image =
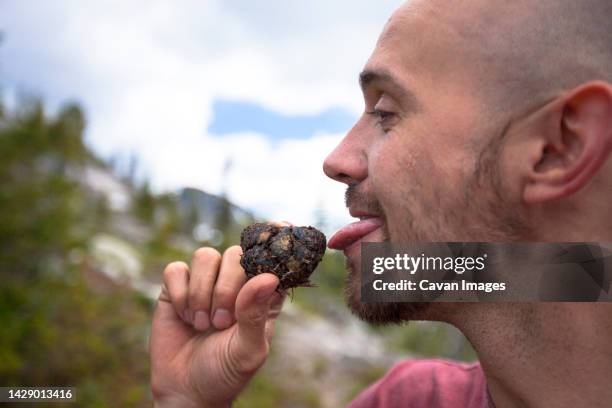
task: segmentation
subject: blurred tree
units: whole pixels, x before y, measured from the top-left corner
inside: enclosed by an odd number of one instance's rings
[[[162,232],[166,241],[172,237],[172,236],[181,232],[181,218],[176,197],[174,194],[162,194],[156,198],[157,204],[156,206],[160,212],[159,221],[159,228]]]
[[[148,225],[152,225],[154,222],[156,207],[155,199],[150,189],[149,181],[144,181],[136,190],[133,202],[133,207],[134,215],[142,222]]]
[[[132,291],[110,284],[111,296],[90,283],[91,279],[104,279],[104,275],[92,268],[87,256],[90,238],[104,220],[98,217],[107,211],[90,206],[91,200],[77,179],[92,156],[83,143],[84,115],[76,104],[66,105],[54,119],[47,118],[40,100],[23,100],[16,112],[6,112],[0,131],[0,267],[0,384],[7,386],[75,386],[78,390],[79,406],[148,406],[148,361],[144,345],[149,322],[149,305],[136,298]]]
[[[16,263],[24,267],[21,272],[32,274],[38,269],[39,263],[54,259],[76,247],[84,244],[83,234],[78,232],[73,221],[79,217],[79,202],[82,197],[78,194],[76,184],[67,178],[69,157],[78,156],[78,150],[83,148],[82,144],[70,140],[74,135],[64,135],[57,130],[63,127],[68,128],[70,124],[64,116],[55,121],[47,124],[41,104],[36,101],[29,101],[0,131],[0,209],[0,246],[1,250],[0,267],[5,271]],[[30,256],[21,257],[29,252]]]
[[[172,194],[164,194],[157,196],[150,195],[151,202],[149,206],[153,208],[153,213],[150,220],[146,221],[150,232],[150,238],[143,249],[144,270],[147,275],[158,276],[160,272],[168,261],[174,259],[186,259],[190,251],[195,250],[195,246],[188,251],[181,248],[177,248],[173,243],[183,232],[183,221],[179,210],[176,196]]]
[[[83,134],[86,124],[83,112],[79,106],[75,104],[68,104],[61,109],[57,118],[49,127],[49,147],[57,152],[58,158],[67,163],[83,165],[87,159],[91,159],[91,155],[85,147],[83,141]]]
[[[133,152],[128,156],[127,170],[126,177],[127,181],[133,185],[136,185],[137,174],[139,163],[137,155]]]
[[[222,236],[221,242],[219,245],[219,249],[223,251],[228,247],[236,243],[235,239],[236,231],[232,214],[232,207],[224,192],[219,198],[218,206],[214,223],[216,229],[221,232]]]
[[[94,214],[95,219],[102,230],[106,230],[109,222],[111,218],[111,212],[109,203],[108,198],[104,195],[99,195],[92,197],[91,204]]]
[[[237,244],[237,231],[232,211],[232,205],[227,197],[227,189],[228,179],[232,166],[232,159],[228,158],[224,163],[222,174],[222,181],[221,192],[215,214],[214,226],[222,235],[221,243],[218,245],[220,250],[223,251],[230,246]]]
[[[188,209],[184,218],[183,226],[183,230],[188,235],[193,237],[193,231],[196,226],[200,223],[200,216],[198,206],[196,200],[191,196],[188,202]]]

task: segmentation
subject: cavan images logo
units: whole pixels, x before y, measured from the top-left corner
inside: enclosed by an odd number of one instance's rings
[[[361,284],[362,302],[484,301],[492,302],[505,301],[612,301],[612,243],[475,243],[471,242],[435,243],[413,243],[404,244],[384,243],[362,243]]]

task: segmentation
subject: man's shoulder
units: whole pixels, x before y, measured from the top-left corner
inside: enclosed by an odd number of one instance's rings
[[[355,408],[370,407],[391,408],[400,406],[442,408],[451,407],[481,408],[487,406],[486,382],[479,363],[464,363],[441,359],[408,359],[395,364],[382,379],[371,385],[358,396],[348,407]]]

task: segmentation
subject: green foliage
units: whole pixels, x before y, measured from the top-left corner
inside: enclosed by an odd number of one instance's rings
[[[262,373],[255,376],[233,405],[236,408],[263,408],[283,406],[283,401],[287,396],[283,389],[271,378],[263,373]]]
[[[338,308],[344,308],[344,300],[343,292],[347,274],[345,267],[345,260],[342,254],[336,251],[327,251],[321,262],[311,277],[311,283],[317,288],[298,288],[292,294],[291,299],[304,310],[311,313],[321,315],[328,315],[329,309]]]
[[[431,357],[438,357],[454,359],[466,361],[472,361],[476,359],[475,352],[462,334],[454,327],[444,323],[430,322],[410,322],[410,323],[397,326],[384,327],[379,329],[384,336],[389,339],[389,345],[391,349],[400,352],[408,352],[422,356]]]
[[[139,220],[146,224],[151,224],[154,222],[155,212],[155,199],[152,193],[148,182],[144,182],[141,186],[137,188],[134,198],[134,213]]]
[[[340,252],[328,250],[324,256],[318,268],[317,273],[313,274],[312,282],[323,290],[326,295],[340,297],[342,294],[346,280],[347,275],[345,258]]]
[[[232,204],[223,193],[220,197],[219,207],[216,214],[214,224],[216,229],[220,231],[222,235],[222,240],[216,247],[221,253],[229,247],[240,243],[240,236],[242,229],[248,225],[252,220],[244,220],[247,222],[241,223],[235,220],[232,211]]]
[[[84,246],[85,230],[92,227],[90,222],[78,223],[74,221],[83,219],[85,209],[83,205],[85,198],[79,191],[76,183],[66,177],[68,172],[77,170],[85,151],[77,131],[81,120],[76,107],[69,107],[62,111],[57,120],[47,122],[41,104],[34,101],[28,104],[0,130],[0,224],[0,271],[7,271],[19,265],[21,274],[33,274],[41,267],[41,263],[60,259],[72,249]]]
[[[145,342],[149,321],[150,305],[134,298],[132,291],[111,285],[103,289],[90,281],[100,273],[91,267],[87,254],[90,238],[104,223],[108,214],[107,206],[80,185],[76,177],[87,163],[97,162],[83,144],[84,117],[78,105],[68,105],[54,118],[48,118],[40,101],[32,100],[25,102],[17,112],[5,114],[0,131],[0,278],[0,384],[8,386],[77,386],[79,406],[87,407],[108,406],[142,406],[148,401],[148,372]]]
[[[347,396],[347,403],[353,399],[362,391],[368,386],[375,382],[384,376],[387,370],[387,369],[383,367],[374,366],[372,367],[368,367],[359,371],[355,373],[355,380],[354,384],[352,388]]]
[[[159,276],[165,265],[171,260],[183,260],[188,261],[192,251],[196,249],[195,243],[188,251],[173,244],[174,239],[182,235],[182,231],[184,220],[178,210],[178,204],[175,196],[171,194],[153,195],[148,189],[143,187],[136,194],[138,199],[142,200],[140,208],[140,215],[138,218],[142,221],[146,220],[145,225],[150,229],[150,237],[140,249],[145,264],[144,269],[145,273],[154,276]],[[144,196],[138,197],[143,191],[147,191],[145,200]],[[142,217],[142,212],[147,213],[146,217]]]
[[[317,390],[307,384],[301,383],[297,388],[286,385],[286,378],[277,378],[264,370],[256,374],[232,406],[236,408],[258,408],[281,407],[293,407],[316,408],[321,407],[321,402]]]
[[[220,245],[221,249],[224,250],[233,244],[231,235],[234,229],[233,226],[233,219],[231,209],[231,204],[224,194],[223,196],[222,194],[219,207],[216,215],[214,224],[217,229],[223,233],[223,239]]]
[[[78,275],[76,270],[66,271],[62,277],[40,277],[30,280],[12,279],[0,288],[0,315],[3,323],[0,327],[0,349],[7,364],[0,365],[0,381],[8,386],[34,386],[38,385],[59,386],[76,386],[79,393],[80,406],[94,406],[98,403],[108,406],[137,406],[132,401],[135,388],[141,390],[140,402],[146,399],[148,370],[142,334],[148,329],[148,307],[134,305],[128,291],[116,290],[112,297],[93,292]]]

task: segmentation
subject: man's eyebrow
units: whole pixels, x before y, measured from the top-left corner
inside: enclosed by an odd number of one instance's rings
[[[389,85],[399,94],[406,99],[415,107],[417,102],[414,94],[410,90],[403,88],[395,78],[386,70],[376,70],[366,69],[359,74],[359,83],[363,93],[365,93],[367,88],[375,82],[381,82]]]
[[[359,84],[363,91],[367,90],[366,89],[371,83],[380,81],[385,82],[395,83],[396,82],[393,78],[389,73],[385,71],[371,70],[365,70],[360,73],[359,78]]]

